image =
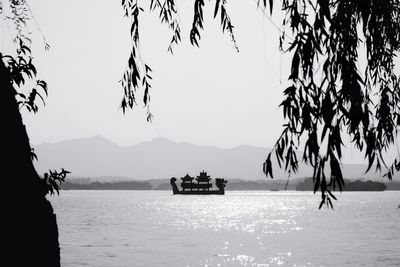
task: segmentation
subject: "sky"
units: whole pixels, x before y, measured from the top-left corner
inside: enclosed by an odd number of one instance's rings
[[[45,51],[40,35],[34,26],[32,30],[35,34],[33,52],[39,78],[48,81],[49,93],[45,107],[39,103],[39,113],[33,114],[22,111],[32,145],[100,135],[119,145],[130,145],[160,137],[164,137],[176,142],[189,142],[200,145],[209,145],[224,148],[246,145],[272,147],[282,131],[283,116],[279,105],[283,98],[282,92],[286,88],[290,65],[290,56],[279,51],[279,31],[256,6],[256,1],[229,1],[228,11],[234,25],[234,31],[240,52],[236,52],[228,34],[222,32],[219,20],[213,18],[214,2],[205,1],[204,29],[201,33],[200,48],[191,46],[189,36],[193,14],[193,1],[185,0],[177,1],[177,8],[180,15],[182,34],[182,42],[174,48],[174,56],[166,51],[173,33],[166,26],[161,24],[157,13],[148,12],[149,1],[138,1],[146,12],[140,18],[141,57],[153,69],[150,108],[154,116],[153,123],[146,122],[146,110],[141,103],[124,115],[119,107],[123,92],[119,82],[125,69],[130,51],[130,21],[124,16],[120,1],[79,1],[43,0],[39,1],[28,1],[36,22],[51,47],[49,51]],[[284,15],[276,8],[272,20],[278,26]],[[347,161],[360,162],[360,157],[353,156],[353,151],[349,150]],[[7,39],[7,32],[3,27],[2,40]]]
[[[183,41],[174,49],[174,56],[166,51],[172,34],[165,25],[160,24],[157,14],[148,12],[140,19],[141,35],[141,54],[143,59],[152,69],[151,111],[155,115],[152,123],[146,122],[146,110],[140,102],[135,109],[124,114],[119,107],[122,96],[122,88],[118,82],[122,77],[130,51],[129,20],[124,17],[120,1],[94,1],[29,1],[30,6],[38,25],[51,47],[48,52],[44,51],[42,42],[38,36],[33,52],[40,76],[48,82],[49,92],[45,107],[41,106],[40,112],[34,115],[24,111],[24,117],[32,143],[55,142],[67,139],[101,135],[118,144],[127,145],[159,137],[164,137],[179,142],[185,141],[199,144],[232,147],[240,145],[271,146],[280,133],[283,120],[278,106],[282,98],[282,85],[279,80],[285,80],[287,74],[281,74],[283,67],[283,57],[278,49],[279,31],[270,24],[253,1],[243,4],[230,3],[229,9],[240,52],[235,51],[228,34],[223,34],[218,19],[213,19],[213,3],[206,1],[205,30],[202,34],[199,48],[191,46],[189,36],[193,11],[193,1],[178,1],[177,6],[180,15]],[[148,11],[147,1],[142,1],[142,6]]]

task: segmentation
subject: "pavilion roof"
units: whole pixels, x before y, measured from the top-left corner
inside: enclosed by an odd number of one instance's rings
[[[196,177],[196,180],[199,182],[209,182],[211,179],[209,175],[207,175],[207,172],[203,172],[205,171],[201,172],[200,171],[200,175]]]
[[[210,176],[206,174],[208,173],[206,172],[202,171],[204,172],[200,172],[200,175],[196,177],[199,179],[206,179],[210,178]]]
[[[188,181],[189,179],[190,181],[194,179],[194,178],[190,176],[187,174],[185,176],[180,179]]]

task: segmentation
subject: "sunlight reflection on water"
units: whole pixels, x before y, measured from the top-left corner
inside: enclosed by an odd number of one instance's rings
[[[229,192],[224,196],[173,196],[169,191],[62,191],[60,197],[50,197],[56,211],[59,226],[62,260],[63,266],[89,265],[94,266],[286,266],[329,266],[360,265],[373,266],[378,265],[393,266],[400,265],[400,211],[394,208],[399,201],[399,194],[395,192],[363,193],[343,193],[336,204],[334,210],[318,210],[319,197],[309,193],[287,192]]]

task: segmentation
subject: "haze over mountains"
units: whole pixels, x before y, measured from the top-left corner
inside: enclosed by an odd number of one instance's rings
[[[237,178],[248,180],[256,180],[265,178],[261,168],[269,149],[244,145],[230,149],[226,149],[209,146],[201,146],[185,142],[177,143],[164,138],[158,138],[130,146],[120,146],[100,136],[94,137],[69,140],[56,143],[45,143],[34,147],[39,160],[35,162],[38,172],[42,174],[50,169],[58,170],[62,167],[71,172],[71,176],[78,177],[102,177],[107,176],[112,177],[119,176],[138,180],[177,177],[181,177],[188,173],[193,176],[205,169],[212,177]],[[357,178],[362,177],[370,179],[378,178],[380,175],[372,172],[364,175],[366,165],[357,165],[343,164],[343,175],[348,178]],[[300,163],[300,172],[292,177],[304,177],[313,175],[311,168]],[[287,178],[287,174],[278,168],[275,163],[274,178]]]

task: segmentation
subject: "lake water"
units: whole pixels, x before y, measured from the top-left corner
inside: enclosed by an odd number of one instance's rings
[[[400,191],[372,192],[347,192],[337,195],[339,200],[334,203],[335,210],[324,209],[318,210],[320,196],[305,192],[258,192],[250,191],[228,192],[223,196],[186,196],[172,195],[170,191],[61,191],[60,196],[49,197],[57,214],[60,238],[62,266],[400,266],[400,209],[396,209],[400,202]]]

